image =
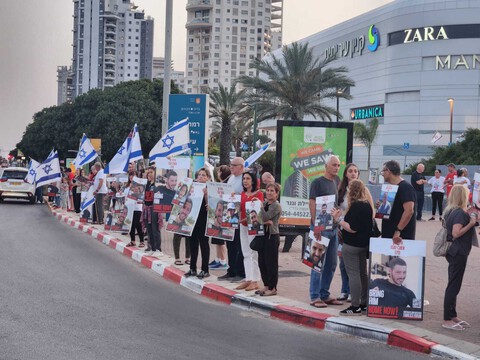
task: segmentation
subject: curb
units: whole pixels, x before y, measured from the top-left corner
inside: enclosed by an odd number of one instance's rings
[[[47,203],[52,215],[60,221],[91,236],[104,244],[159,274],[163,278],[182,286],[198,294],[213,300],[265,315],[274,318],[304,326],[317,329],[342,333],[383,343],[400,348],[426,354],[431,354],[452,359],[473,360],[478,358],[404,331],[381,326],[353,319],[349,317],[333,316],[329,314],[316,312],[286,305],[278,305],[231,290],[225,288],[219,285],[194,278],[187,278],[183,277],[183,271],[166,262],[154,257],[143,255],[144,251],[134,247],[125,247],[126,243],[119,239],[90,225],[78,221],[72,218],[68,214],[58,213]]]

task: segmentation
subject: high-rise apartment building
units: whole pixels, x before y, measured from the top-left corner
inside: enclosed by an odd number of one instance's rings
[[[73,51],[72,68],[73,74],[72,78],[74,97],[84,93],[94,88],[104,89],[115,85],[123,81],[136,80],[142,78],[152,79],[153,41],[153,31],[154,19],[147,17],[129,0],[74,0]]]
[[[228,87],[240,75],[255,75],[254,71],[249,68],[249,63],[256,58],[261,58],[268,53],[281,47],[282,41],[283,0],[188,0],[186,7],[187,13],[187,21],[186,25],[187,33],[185,83],[185,93],[205,93],[207,89],[218,90],[219,82]]]
[[[58,85],[57,98],[57,106],[67,102],[71,102],[73,99],[73,73],[71,67],[63,66],[57,66],[57,81]]]
[[[165,59],[162,57],[153,57],[153,68],[152,73],[153,79],[159,79],[163,80],[165,72]],[[171,67],[171,79],[176,85],[180,91],[185,92],[184,83],[184,71],[175,71],[173,67],[173,61]]]

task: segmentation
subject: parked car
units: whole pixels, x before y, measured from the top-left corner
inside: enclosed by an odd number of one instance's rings
[[[0,202],[3,202],[4,199],[22,199],[29,200],[30,204],[35,204],[35,186],[26,182],[25,178],[28,172],[28,169],[20,167],[8,167],[6,168],[0,169]]]

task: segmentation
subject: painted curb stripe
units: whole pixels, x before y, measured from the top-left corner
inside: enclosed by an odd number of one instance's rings
[[[393,330],[388,337],[387,344],[389,345],[403,348],[418,352],[429,354],[432,346],[437,345],[437,343],[433,342],[412,334],[406,332],[401,330]]]

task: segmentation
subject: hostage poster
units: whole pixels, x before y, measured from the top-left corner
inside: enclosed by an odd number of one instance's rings
[[[369,285],[367,315],[373,317],[396,319],[423,320],[424,280],[426,249],[426,242],[419,240],[404,240],[399,244],[394,244],[392,239],[380,238],[370,238]]]
[[[323,266],[326,252],[330,241],[329,238],[321,236],[315,236],[313,232],[314,231],[310,231],[308,236],[307,243],[305,247],[305,251],[303,255],[302,262],[304,264],[316,271],[321,273]]]
[[[309,193],[311,182],[325,173],[325,165],[330,155],[336,155],[340,158],[341,166],[339,172],[340,177],[346,164],[352,161],[353,124],[349,123],[299,122],[277,121],[277,149],[276,177],[282,185],[280,200],[283,212],[279,223],[282,228],[295,227],[308,228],[310,224]]]
[[[224,215],[229,203],[223,199],[227,195],[229,199],[234,193],[233,186],[225,183],[214,183],[210,182],[207,183],[208,203],[207,225],[205,231],[205,235],[214,237],[229,241],[233,240],[235,229],[230,226],[225,226],[224,219]]]

